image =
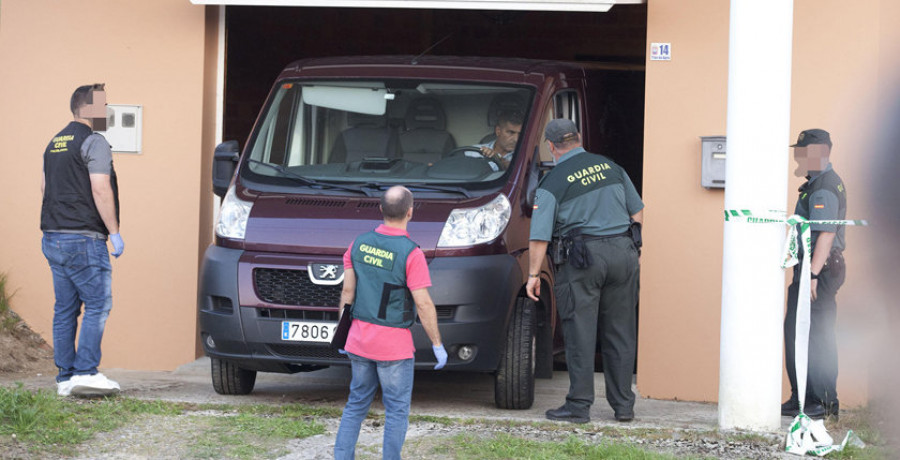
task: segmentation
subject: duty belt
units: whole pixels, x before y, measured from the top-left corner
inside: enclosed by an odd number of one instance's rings
[[[631,228],[622,233],[607,235],[585,235],[580,233],[580,229],[574,228],[559,238],[555,238],[550,246],[550,251],[551,257],[557,266],[568,263],[575,268],[582,269],[590,267],[593,263],[593,257],[587,250],[585,243],[589,241],[602,240],[623,237],[627,237],[634,240]],[[638,243],[635,241],[636,247],[639,249]]]
[[[618,234],[606,235],[582,235],[581,238],[585,241],[600,240],[621,237],[627,237],[632,238],[632,233],[630,229],[626,231]]]

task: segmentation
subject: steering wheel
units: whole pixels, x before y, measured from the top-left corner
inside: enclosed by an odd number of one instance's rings
[[[489,159],[482,154],[481,147],[473,145],[463,146],[457,147],[451,150],[447,153],[445,157],[449,158],[454,157],[460,157],[479,158],[488,161]],[[473,152],[477,153],[477,157],[472,155],[466,155],[466,152]]]

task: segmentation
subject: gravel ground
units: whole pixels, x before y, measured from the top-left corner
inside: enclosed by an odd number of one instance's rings
[[[502,434],[535,441],[563,441],[572,436],[589,443],[600,443],[610,441],[629,443],[648,450],[682,456],[728,459],[754,459],[797,458],[781,453],[781,440],[777,436],[753,438],[749,440],[731,439],[716,433],[691,430],[666,432],[649,432],[645,429],[624,429],[612,434],[605,430],[595,427],[583,428],[560,424],[557,430],[555,426],[509,425],[490,422],[476,423],[462,421],[458,424],[426,422],[414,422],[410,424],[403,456],[413,459],[446,459],[446,452],[435,452],[435,448],[448,438],[461,434],[478,434],[486,438]],[[217,411],[205,411],[176,416],[145,416],[128,426],[112,432],[102,433],[78,448],[80,460],[152,458],[196,458],[209,457],[210,453],[198,448],[198,438],[207,433],[214,418],[227,415]],[[315,459],[331,459],[334,438],[340,420],[334,418],[321,418],[316,421],[325,426],[327,433],[306,438],[263,444],[266,453],[260,457],[288,460]],[[362,426],[356,455],[362,460],[380,458],[380,447],[383,428],[381,419],[370,419]]]

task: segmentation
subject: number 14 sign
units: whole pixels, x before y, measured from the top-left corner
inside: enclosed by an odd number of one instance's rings
[[[650,59],[655,61],[658,60],[662,60],[666,61],[671,60],[671,43],[651,43],[651,52]]]

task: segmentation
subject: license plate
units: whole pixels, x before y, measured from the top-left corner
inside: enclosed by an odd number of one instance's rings
[[[330,343],[337,327],[337,322],[306,322],[282,321],[282,340],[289,341],[326,342]]]

